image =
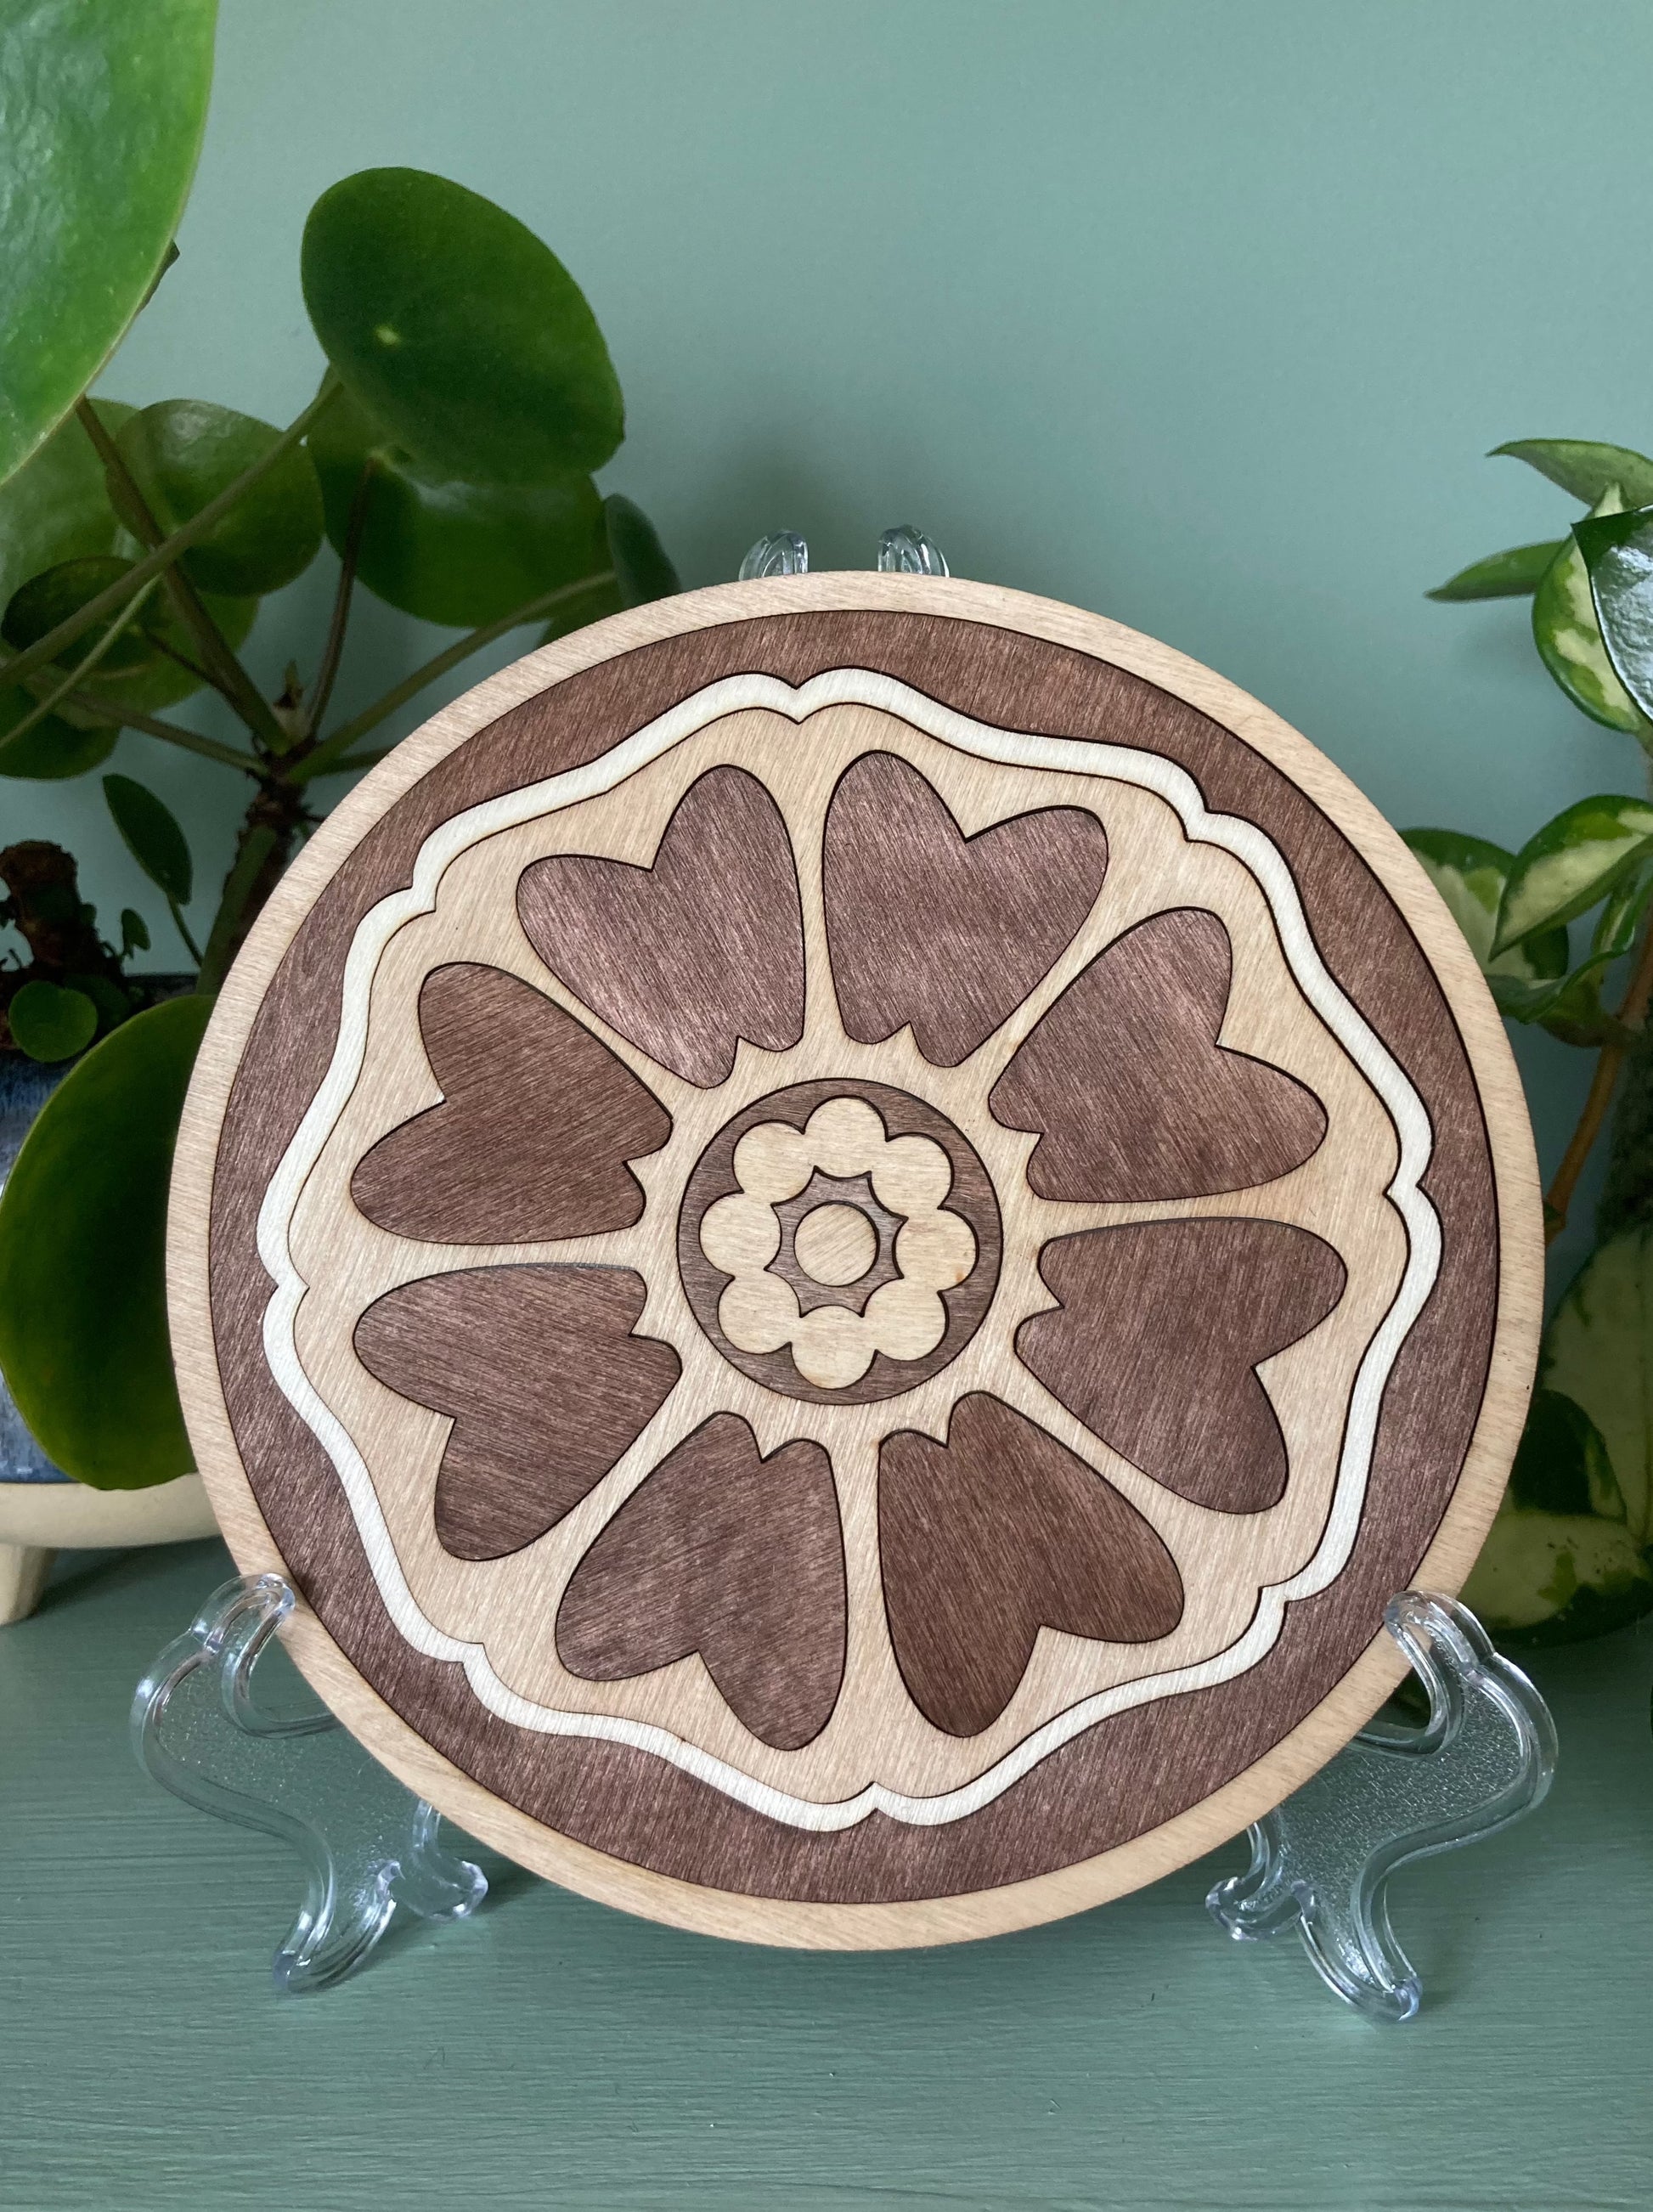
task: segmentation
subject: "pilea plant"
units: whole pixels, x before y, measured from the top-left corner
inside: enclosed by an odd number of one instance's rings
[[[1517,854],[1461,831],[1421,828],[1407,835],[1469,939],[1502,1012],[1595,1056],[1583,1112],[1544,1199],[1549,1237],[1565,1226],[1586,1163],[1605,1137],[1608,1158],[1590,1257],[1561,1297],[1545,1334],[1536,1393],[1504,1501],[1466,1595],[1504,1641],[1519,1646],[1601,1634],[1653,1609],[1653,1032],[1647,1021],[1653,986],[1653,802],[1621,791],[1583,797],[1537,830]],[[1531,595],[1534,641],[1547,670],[1577,708],[1653,755],[1653,459],[1620,446],[1567,440],[1525,440],[1497,449],[1532,466],[1589,509],[1565,538],[1508,550],[1471,565],[1430,595],[1450,602]]]
[[[174,927],[187,972],[162,991],[131,963],[155,945],[161,918],[128,908],[108,936],[81,895],[71,855],[40,840],[0,848],[0,920],[16,933],[0,961],[0,1054],[73,1066],[40,1116],[0,1200],[0,1368],[30,1428],[65,1472],[107,1487],[164,1481],[191,1465],[169,1369],[161,1262],[167,1170],[184,1091],[210,998],[280,872],[349,777],[380,757],[373,736],[405,703],[495,639],[532,624],[541,639],[678,588],[671,564],[641,510],[593,481],[623,437],[623,395],[601,332],[578,285],[547,246],[511,215],[461,185],[411,168],[374,169],[343,179],[317,201],[302,234],[302,292],[322,355],[316,397],[284,428],[193,397],[136,408],[86,391],[166,270],[200,138],[211,65],[212,0],[85,0],[79,9],[24,9],[0,27],[0,64],[21,88],[0,150],[0,203],[33,214],[0,232],[0,285],[9,300],[0,362],[0,778],[88,778]],[[180,824],[141,776],[105,770],[123,732],[192,754],[204,775],[240,779],[246,803],[213,921],[198,944],[186,927],[196,866]],[[465,633],[360,712],[330,713],[359,589],[411,616]],[[325,541],[338,562],[328,620],[270,697],[240,657],[263,601],[321,558]],[[200,734],[168,711],[210,690],[240,725],[234,742]],[[87,124],[88,82],[106,95],[97,131]]]

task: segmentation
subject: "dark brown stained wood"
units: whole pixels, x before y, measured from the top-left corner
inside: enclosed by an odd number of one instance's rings
[[[573,1508],[616,1462],[664,1401],[681,1372],[678,1355],[668,1345],[630,1334],[643,1309],[646,1286],[629,1268],[534,1265],[463,1271],[406,1284],[379,1298],[361,1317],[355,1332],[356,1352],[369,1371],[398,1395],[453,1419],[437,1480],[434,1510],[438,1540],[455,1556],[472,1560],[498,1558],[535,1540]]]
[[[352,1663],[422,1738],[500,1798],[577,1842],[664,1875],[746,1895],[821,1903],[951,1899],[1070,1867],[1127,1843],[1188,1809],[1265,1757],[1322,1702],[1372,1641],[1387,1598],[1411,1581],[1454,1494],[1483,1399],[1498,1310],[1498,1233],[1488,1133],[1472,1068],[1444,993],[1384,884],[1338,824],[1266,754],[1195,708],[1104,656],[976,621],[922,611],[821,610],[738,619],[659,640],[604,661],[514,706],[430,769],[366,832],[317,899],[266,988],[236,1070],[214,1170],[210,1265],[216,1364],[241,1462],[288,1570]],[[414,1651],[380,1602],[337,1478],[264,1364],[260,1330],[272,1286],[258,1258],[257,1221],[264,1189],[327,1070],[352,930],[377,899],[409,883],[422,840],[455,811],[593,759],[704,684],[753,670],[794,684],[844,665],[878,669],[980,721],[1065,738],[1088,737],[1163,754],[1195,778],[1208,805],[1262,825],[1288,861],[1323,958],[1421,1091],[1436,1136],[1425,1188],[1442,1218],[1445,1251],[1439,1285],[1405,1344],[1384,1396],[1362,1524],[1348,1567],[1330,1589],[1291,1607],[1274,1650],[1239,1679],[1116,1715],[1077,1739],[975,1816],[918,1829],[877,1815],[842,1832],[812,1833],[783,1826],[633,1748],[543,1737],[490,1721],[460,1669]]]
[[[711,769],[691,786],[673,813],[650,868],[584,855],[556,855],[530,866],[518,885],[518,908],[524,929],[546,965],[615,1030],[688,1082],[709,1088],[727,1079],[741,1037],[767,1050],[781,1050],[798,1042],[803,1028],[805,977],[801,907],[793,854],[781,813],[762,784],[744,771],[727,765]]]
[[[1029,1185],[1042,1198],[1075,1202],[1151,1201],[1234,1191],[1267,1183],[1297,1168],[1319,1147],[1328,1126],[1324,1108],[1310,1091],[1285,1073],[1218,1043],[1231,981],[1232,950],[1225,925],[1210,912],[1181,908],[1154,915],[1127,932],[1079,974],[1027,1037],[989,1097],[990,1110],[1006,1127],[1042,1133],[1027,1170]]]
[[[1139,1643],[1169,1635],[1182,1615],[1183,1587],[1174,1558],[1150,1524],[1111,1484],[1017,1410],[985,1393],[970,1393],[956,1404],[945,1443],[913,1430],[891,1434],[880,1449],[878,1498],[880,1555],[887,1616],[897,1661],[914,1701],[935,1726],[960,1737],[979,1734],[1004,1711],[1025,1672],[1041,1626],[1098,1640]]]
[[[569,1583],[556,1621],[558,1656],[573,1674],[604,1681],[641,1674],[698,1651],[726,1703],[754,1735],[781,1748],[797,1749],[814,1738],[830,1718],[843,1676],[847,1637],[846,1571],[836,1492],[827,1453],[815,1442],[794,1441],[761,1458],[749,1424],[722,1413],[687,1437],[635,1491],[586,1553]]]
[[[1101,821],[1082,808],[1047,808],[1014,817],[965,838],[944,800],[916,768],[890,753],[868,753],[841,778],[828,814],[823,849],[825,913],[834,982],[845,1029],[860,1042],[879,1042],[910,1023],[919,1051],[934,1065],[956,1066],[996,1030],[1050,968],[1089,913],[1106,873],[1107,844]]]
[[[644,1194],[626,1162],[657,1151],[671,1136],[671,1117],[640,1079],[575,1018],[518,977],[489,965],[453,963],[431,971],[420,991],[420,1034],[444,1101],[386,1134],[361,1160],[351,1180],[352,1198],[367,1218],[392,1232],[414,1239],[470,1243],[538,1242],[629,1227],[642,1215]]]
[[[1083,1232],[1045,1246],[1039,1273],[1061,1306],[1023,1322],[1015,1342],[1022,1361],[1079,1419],[1154,1480],[1194,1503],[1222,1510],[1249,1513],[1273,1505],[1284,1492],[1289,1468],[1283,1436],[1255,1366],[1315,1328],[1339,1304],[1347,1276],[1337,1252],[1307,1230],[1280,1223],[1212,1218],[1144,1223]]]

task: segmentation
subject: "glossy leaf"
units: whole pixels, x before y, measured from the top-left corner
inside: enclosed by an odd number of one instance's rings
[[[1647,726],[1613,669],[1598,626],[1589,574],[1578,543],[1568,541],[1542,579],[1534,595],[1532,618],[1534,641],[1542,659],[1561,690],[1588,715],[1607,726],[1638,734]],[[1619,513],[1624,506],[1616,488],[1610,488],[1593,511],[1595,517]]]
[[[167,1002],[121,1024],[70,1071],[39,1114],[0,1194],[0,1366],[22,1416],[48,1455],[68,1474],[99,1487],[139,1487],[172,1479],[193,1465],[173,1380],[166,1310],[164,1259],[167,1201],[173,1150],[190,1072],[210,1011],[210,1001],[193,994]]]
[[[134,860],[168,900],[179,906],[187,905],[192,892],[192,861],[181,825],[163,802],[145,787],[124,775],[110,774],[101,780],[111,816]]]
[[[1499,908],[1515,856],[1492,842],[1453,830],[1425,828],[1406,831],[1403,837],[1442,895],[1485,972],[1533,981],[1563,976],[1568,966],[1569,945],[1565,927],[1541,933],[1492,957],[1492,951]]]
[[[209,402],[179,399],[149,406],[125,422],[116,441],[122,458],[163,532],[169,532],[191,519],[281,441],[282,432],[273,425]],[[323,523],[321,495],[312,459],[302,446],[291,447],[210,532],[182,555],[181,567],[205,591],[253,598],[279,589],[304,571],[319,550]],[[122,504],[119,489],[112,484],[111,492],[118,511]]]
[[[1541,439],[1511,441],[1492,449],[1492,457],[1507,456],[1519,459],[1577,499],[1594,508],[1610,488],[1617,487],[1626,505],[1636,507],[1653,501],[1653,460],[1632,449],[1611,444],[1583,441]]]
[[[35,708],[35,698],[24,689],[11,687],[0,690],[0,776],[32,780],[64,779],[84,774],[105,762],[119,740],[119,728],[106,725],[75,726],[55,713],[15,736],[7,735]]]
[[[1653,803],[1632,798],[1607,794],[1580,799],[1542,827],[1514,859],[1502,898],[1492,949],[1499,953],[1539,931],[1565,924],[1605,898],[1626,876],[1653,854]]]
[[[1425,595],[1431,600],[1441,602],[1475,601],[1531,595],[1566,541],[1548,541],[1513,548],[1470,564]]]
[[[146,951],[151,948],[151,938],[148,926],[141,915],[132,908],[123,908],[120,915],[121,933],[121,956],[124,960],[134,951]]]
[[[1637,1230],[1614,1238],[1595,1253],[1565,1294],[1545,1335],[1538,1392],[1506,1498],[1465,1592],[1465,1598],[1502,1639],[1532,1645],[1560,1643],[1604,1633],[1653,1610],[1653,1231]]]
[[[395,441],[437,476],[511,486],[593,471],[609,459],[624,434],[620,389],[599,325],[577,284],[547,246],[513,216],[461,185],[416,169],[368,169],[334,185],[316,202],[306,225],[301,264],[306,303],[324,351],[349,392]]]
[[[203,134],[211,77],[216,0],[15,0],[0,12],[0,482],[10,476],[52,431],[102,367],[148,294],[168,251],[189,190]]]
[[[203,678],[183,663],[194,661],[199,647],[162,592],[150,597],[131,630],[120,637],[86,679],[86,688],[100,697],[151,712],[189,696],[201,688]],[[0,636],[15,651],[21,652],[93,598],[133,565],[121,555],[104,555],[69,560],[32,578],[15,593],[0,618]],[[231,647],[240,645],[257,616],[257,601],[206,594],[205,603]],[[64,649],[52,665],[60,670],[72,669],[85,657],[90,641],[82,637]],[[73,708],[64,708],[64,720],[75,720]]]
[[[1653,893],[1653,860],[1645,860],[1620,877],[1604,902],[1593,934],[1592,953],[1611,958],[1622,957],[1632,949]]]
[[[1623,1042],[1626,1034],[1621,1024],[1602,1004],[1601,988],[1605,973],[1619,955],[1595,953],[1565,977],[1546,981],[1529,981],[1503,974],[1489,974],[1488,981],[1497,1005],[1506,1018],[1541,1025],[1564,1042],[1583,1047]]]
[[[79,990],[64,988],[47,981],[38,980],[24,984],[14,995],[6,1011],[13,1042],[23,1052],[36,1060],[51,1063],[69,1060],[83,1051],[91,1042],[98,1026],[98,1010],[91,998]]]
[[[1653,505],[1623,513],[1592,516],[1575,526],[1575,538],[1588,572],[1597,623],[1611,665],[1623,688],[1644,715],[1653,719]]]
[[[635,503],[621,495],[611,495],[602,503],[611,562],[616,573],[622,606],[634,607],[680,592],[681,580],[649,518]]]
[[[335,401],[317,424],[308,441],[325,501],[328,538],[342,555],[348,539],[353,507],[365,469],[373,471],[356,565],[359,580],[386,602],[420,618],[445,625],[477,626],[497,620],[540,592],[552,590],[609,566],[601,499],[588,475],[515,485],[477,484],[443,475],[399,447],[348,394]]]
[[[15,476],[0,487],[0,611],[22,584],[40,572],[76,557],[114,553],[122,529],[109,501],[103,465],[78,419],[67,420]],[[93,406],[106,428],[115,434],[135,410],[124,404],[98,399]]]

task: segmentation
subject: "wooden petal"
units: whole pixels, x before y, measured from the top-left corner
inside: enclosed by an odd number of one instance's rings
[[[367,1218],[400,1237],[446,1243],[491,1243],[538,1242],[630,1226],[643,1212],[643,1193],[626,1162],[657,1151],[671,1136],[671,1117],[637,1077],[574,1017],[519,978],[491,966],[455,963],[433,970],[420,989],[420,1034],[444,1101],[392,1131],[362,1158],[351,1180],[352,1198]]]
[[[1027,1170],[1029,1185],[1042,1198],[1077,1202],[1150,1201],[1249,1188],[1275,1180],[1310,1158],[1324,1137],[1328,1119],[1320,1101],[1294,1078],[1218,1043],[1230,991],[1232,955],[1227,931],[1215,914],[1185,908],[1162,913],[1134,927],[1084,969],[1035,1027],[989,1096],[990,1111],[1005,1126],[1041,1133]]]
[[[919,1051],[934,1065],[957,1066],[1002,1024],[1064,950],[1094,903],[1108,864],[1106,836],[1096,816],[1074,807],[1047,808],[1002,821],[966,839],[944,801],[923,775],[896,755],[870,752],[854,763],[840,781],[829,810],[823,853],[825,913],[835,987],[847,1032],[861,1042],[879,1042],[910,1023]]]
[[[643,1280],[629,1269],[537,1265],[461,1271],[402,1285],[377,1300],[357,1322],[354,1345],[363,1366],[398,1395],[452,1418],[453,1424],[440,1468],[434,1505],[436,1534],[447,1550],[468,1560],[499,1558],[537,1540],[573,1508],[621,1457],[664,1401],[681,1372],[678,1354],[662,1341],[631,1334],[646,1301]]]
[[[751,775],[727,764],[710,770],[690,787],[671,818],[650,868],[582,855],[556,855],[530,866],[518,885],[518,911],[526,933],[547,966],[613,1029],[684,1080],[709,1089],[728,1078],[742,1037],[768,1051],[781,1051],[799,1042],[804,1020],[804,957],[801,908],[793,860],[784,823],[771,797]]]
[[[945,1443],[912,1431],[887,1438],[879,1456],[879,1540],[887,1615],[897,1660],[913,1699],[936,1727],[959,1736],[979,1734],[1005,1710],[1026,1670],[1041,1626],[1098,1640],[1136,1643],[1169,1635],[1182,1613],[1182,1585],[1174,1559],[1151,1525],[1109,1482],[1035,1424],[996,1398],[976,1392],[957,1401]]]
[[[1045,1247],[1039,1272],[1061,1306],[1023,1322],[1015,1346],[1024,1363],[1079,1420],[1158,1482],[1200,1505],[1237,1513],[1267,1509],[1283,1495],[1289,1471],[1285,1441],[1256,1366],[1315,1328],[1339,1304],[1347,1275],[1338,1253],[1310,1231],[1273,1221],[1209,1218],[1135,1224],[1068,1237]]]
[[[630,1496],[585,1554],[569,1583],[556,1621],[558,1653],[572,1673],[605,1681],[648,1673],[698,1650],[722,1697],[752,1734],[781,1749],[800,1748],[824,1727],[837,1698],[846,1662],[847,1604],[844,1555],[834,1484],[826,1452],[816,1443],[793,1441],[762,1459],[748,1423],[728,1413],[716,1415],[678,1447]]]

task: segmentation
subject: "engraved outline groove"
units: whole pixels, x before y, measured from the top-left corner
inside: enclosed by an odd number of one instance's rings
[[[325,1075],[267,1186],[258,1218],[258,1255],[275,1285],[262,1322],[265,1355],[277,1385],[317,1439],[337,1474],[380,1597],[400,1635],[423,1656],[460,1665],[481,1704],[506,1723],[535,1732],[611,1741],[657,1756],[761,1814],[799,1829],[829,1833],[854,1826],[877,1811],[914,1826],[943,1826],[979,1812],[1063,1745],[1114,1712],[1231,1680],[1255,1665],[1276,1643],[1288,1604],[1326,1590],[1343,1571],[1358,1534],[1383,1391],[1401,1348],[1431,1292],[1442,1257],[1440,1218],[1420,1186],[1432,1154],[1432,1131],[1424,1103],[1398,1062],[1322,963],[1285,856],[1255,823],[1208,810],[1194,776],[1163,756],[1103,740],[1045,737],[982,724],[878,672],[842,666],[794,687],[774,677],[743,673],[704,686],[593,761],[452,815],[422,841],[410,884],[371,907],[354,932],[341,988],[339,1035]],[[1096,1692],[1043,1724],[966,1785],[922,1798],[872,1784],[845,1800],[820,1803],[762,1783],[659,1725],[539,1705],[511,1689],[493,1670],[483,1647],[440,1631],[420,1609],[404,1576],[368,1472],[352,1439],[310,1381],[297,1357],[294,1324],[307,1286],[290,1255],[287,1232],[301,1191],[357,1079],[364,1059],[370,987],[384,948],[404,923],[433,908],[439,880],[451,860],[482,839],[609,790],[726,714],[765,708],[800,725],[817,710],[841,704],[880,709],[942,744],[994,762],[1131,782],[1169,803],[1190,841],[1213,844],[1236,857],[1262,889],[1298,988],[1378,1095],[1396,1132],[1400,1158],[1386,1193],[1406,1227],[1408,1258],[1394,1298],[1364,1353],[1351,1394],[1331,1507],[1314,1557],[1285,1583],[1264,1589],[1246,1632],[1224,1652],[1195,1664]]]

